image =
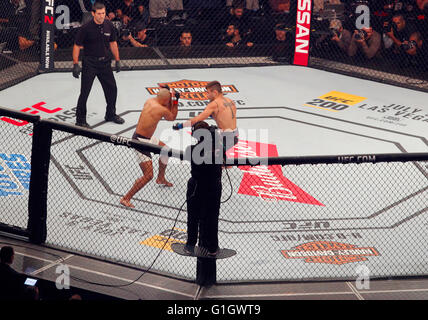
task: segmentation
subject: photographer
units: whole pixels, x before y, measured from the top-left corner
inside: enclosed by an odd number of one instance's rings
[[[408,40],[410,37],[410,35],[416,31],[414,27],[405,21],[403,14],[395,14],[392,19],[392,22],[388,23],[387,21],[384,25],[384,43],[386,49],[391,49],[395,55],[400,55],[401,51],[402,52],[400,48],[404,41]]]
[[[363,54],[365,58],[370,59],[374,58],[379,52],[381,47],[381,37],[379,33],[375,31],[371,28],[364,28],[354,31],[351,42],[348,49],[348,56],[353,57],[361,53]]]
[[[341,51],[347,53],[350,45],[351,39],[351,33],[347,30],[343,28],[342,23],[340,20],[334,19],[335,20],[331,20],[329,30],[330,28],[330,33],[329,35],[331,42],[335,44]]]
[[[150,47],[154,45],[154,43],[153,39],[148,36],[147,33],[147,29],[145,25],[141,24],[137,24],[132,30],[133,30],[133,32],[127,29],[122,30],[122,32],[121,36],[122,42],[121,46],[144,47]],[[135,36],[134,38],[133,34],[135,31]]]
[[[415,66],[420,66],[426,69],[426,60],[427,54],[426,45],[424,45],[424,42],[420,32],[415,32],[410,35],[409,40],[404,41],[400,47],[401,51],[405,56],[403,60],[405,67],[410,65]]]

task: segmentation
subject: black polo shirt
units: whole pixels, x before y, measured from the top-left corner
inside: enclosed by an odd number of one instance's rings
[[[84,47],[84,56],[103,57],[111,57],[110,52],[110,42],[117,41],[117,36],[116,31],[112,23],[108,20],[104,20],[103,24],[97,25],[93,19],[91,21],[83,25],[79,30],[76,36],[75,43],[76,45]]]

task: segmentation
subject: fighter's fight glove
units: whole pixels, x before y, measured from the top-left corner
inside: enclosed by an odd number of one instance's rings
[[[170,89],[172,103],[174,107],[175,106],[179,104],[178,103],[180,97],[180,93],[174,90],[175,89]]]
[[[177,123],[173,125],[173,130],[178,130],[183,129],[184,125],[183,123]]]
[[[81,70],[79,66],[80,65],[76,63],[76,64],[73,65],[73,72],[72,70],[73,77],[77,78],[78,80]]]

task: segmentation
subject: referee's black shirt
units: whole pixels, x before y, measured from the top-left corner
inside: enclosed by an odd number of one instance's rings
[[[97,25],[93,19],[91,21],[83,25],[79,30],[76,36],[75,43],[76,45],[84,47],[84,56],[103,57],[110,58],[110,47],[109,43],[117,40],[116,30],[113,25],[109,20],[104,20],[103,24]]]

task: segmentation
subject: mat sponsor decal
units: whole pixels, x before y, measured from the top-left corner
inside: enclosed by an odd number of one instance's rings
[[[186,230],[175,228],[173,229],[169,229],[164,231],[159,234],[153,236],[144,240],[140,244],[157,248],[173,252],[172,247],[171,249],[171,244],[177,242],[182,243],[186,243],[187,235]]]
[[[120,217],[113,217],[113,215],[109,215],[98,217],[92,217],[88,215],[68,212],[63,212],[58,217],[64,222],[64,226],[88,232],[112,237],[117,236],[121,237],[126,236],[132,236],[140,238],[149,234],[149,232],[135,227],[136,223],[132,223]]]
[[[172,88],[181,93],[180,99],[189,100],[208,100],[206,86],[210,81],[185,80],[181,80],[172,82],[158,83],[159,87],[146,87],[147,91],[152,95],[156,95],[160,90],[160,86],[167,85]],[[239,92],[235,86],[236,85],[222,85],[222,90],[224,94],[233,93]]]
[[[379,252],[373,247],[358,247],[354,245],[344,243],[324,241],[317,241],[303,244],[295,247],[290,250],[281,250],[281,252],[286,259],[303,259],[307,263],[315,263],[339,265],[363,261],[366,261],[368,256],[380,256]]]
[[[239,187],[238,194],[256,196],[266,201],[289,201],[324,206],[324,205],[285,177],[282,172],[282,167],[279,165],[261,165],[257,166],[238,166],[244,175]],[[230,158],[260,157],[261,156],[277,157],[278,153],[276,145],[242,140],[241,139],[235,146],[227,151],[226,155]]]
[[[343,232],[338,233],[328,232],[326,233],[309,233],[287,234],[280,234],[270,235],[270,240],[277,242],[296,242],[307,241],[328,241],[337,240],[342,241],[349,240],[347,241],[359,239],[360,240],[363,238],[361,234],[357,232],[351,232],[347,233]]]
[[[304,106],[316,108],[334,112],[342,111],[347,109],[352,106],[354,106],[359,103],[367,99],[367,98],[354,95],[342,92],[336,91],[331,91],[328,93],[323,95],[318,98],[311,101],[305,103]]]
[[[24,112],[33,115],[37,115],[44,119],[56,121],[66,121],[75,118],[76,107],[66,110],[60,107],[51,107],[46,105],[46,102],[41,101],[35,104],[30,107],[26,107],[19,110],[18,111]],[[3,116],[4,117],[0,117],[0,121],[2,121],[14,126],[23,128],[19,132],[33,136],[33,129],[29,121],[21,120]],[[87,116],[89,117],[97,113],[92,113]]]
[[[393,124],[399,126],[407,126],[406,120],[421,122],[428,124],[428,112],[424,111],[421,107],[410,107],[405,105],[395,104],[388,104],[390,105],[382,104],[362,104],[357,107],[357,109],[372,113],[372,115],[366,117],[367,119],[385,123]]]
[[[31,167],[30,163],[27,159],[25,155],[19,154],[12,154],[0,153],[0,197],[19,195],[22,195],[24,190],[29,190],[30,185]]]

